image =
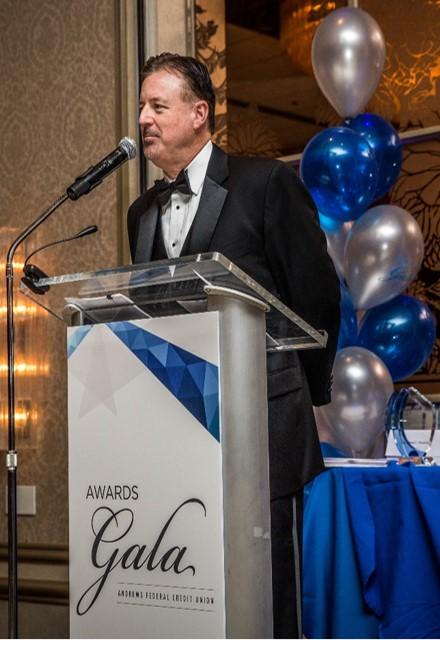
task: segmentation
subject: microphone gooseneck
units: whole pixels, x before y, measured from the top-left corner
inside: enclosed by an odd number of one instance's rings
[[[23,271],[26,272],[26,268],[28,264],[29,259],[36,254],[43,250],[56,245],[72,241],[95,233],[98,231],[98,227],[94,224],[83,229],[75,235],[71,236],[48,243],[33,251],[28,255],[24,262],[23,267]]]
[[[83,229],[75,235],[54,241],[50,242],[35,250],[29,254],[24,263],[23,270],[24,275],[21,280],[23,284],[36,294],[44,294],[49,290],[49,286],[39,286],[34,283],[43,278],[47,278],[47,274],[37,266],[29,263],[30,258],[39,252],[50,247],[60,244],[76,240],[83,237],[96,233],[98,229],[97,225],[92,225]]]

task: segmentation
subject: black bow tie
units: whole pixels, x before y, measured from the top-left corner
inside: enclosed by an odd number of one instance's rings
[[[186,170],[182,170],[174,181],[168,183],[165,179],[155,181],[155,186],[157,190],[157,199],[161,207],[164,207],[168,202],[173,192],[177,191],[183,194],[189,195],[193,194],[189,181]]]

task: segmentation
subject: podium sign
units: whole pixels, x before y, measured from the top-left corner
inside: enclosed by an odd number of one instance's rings
[[[223,529],[223,504],[219,369],[219,312],[207,312],[146,320],[80,326],[68,328],[70,563],[70,625],[72,638],[194,638],[225,637],[225,587]]]
[[[316,330],[225,257],[215,252],[95,272],[44,278],[22,287],[26,294],[53,315],[70,326],[68,341],[69,371],[69,464],[71,637],[248,638],[270,638],[273,634],[268,446],[268,421],[266,353],[325,347],[328,333]]]

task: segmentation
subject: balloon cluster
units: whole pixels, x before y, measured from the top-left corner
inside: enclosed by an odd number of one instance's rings
[[[346,453],[359,456],[367,454],[384,428],[384,416],[386,404],[393,391],[393,381],[409,377],[423,365],[432,351],[436,335],[436,321],[426,304],[411,296],[401,294],[416,276],[423,259],[423,238],[421,230],[412,215],[400,207],[384,204],[369,208],[371,204],[384,196],[397,179],[401,167],[402,149],[399,136],[391,125],[379,116],[362,112],[375,90],[381,76],[385,58],[385,41],[379,26],[371,16],[361,9],[348,7],[334,10],[322,21],[315,34],[312,46],[312,62],[315,75],[321,90],[344,121],[340,127],[326,129],[314,137],[305,148],[300,165],[301,177],[311,193],[319,210],[321,226],[326,233],[328,248],[341,281],[341,327],[333,373],[332,403],[321,408],[317,418],[318,426],[324,425],[334,444]],[[357,321],[363,310],[363,316],[358,330]]]

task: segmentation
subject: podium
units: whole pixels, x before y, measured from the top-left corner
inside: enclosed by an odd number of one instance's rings
[[[81,274],[44,278],[35,283],[38,294],[22,286],[27,295],[67,325],[69,454],[70,634],[75,638],[270,638],[272,634],[272,609],[267,416],[266,352],[325,347],[327,334],[314,329],[221,254],[213,253]]]

